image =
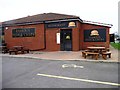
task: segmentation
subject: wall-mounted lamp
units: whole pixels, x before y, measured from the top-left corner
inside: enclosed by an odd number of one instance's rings
[[[7,30],[8,28],[9,27],[4,28]]]
[[[92,30],[90,35],[93,36],[98,36],[99,34],[97,30]]]
[[[75,22],[69,22],[68,28],[69,27],[74,27],[75,26]]]

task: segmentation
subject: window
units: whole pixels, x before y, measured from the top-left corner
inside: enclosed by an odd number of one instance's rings
[[[16,28],[18,29],[13,29],[12,32],[12,36],[15,37],[35,37],[35,28]]]
[[[0,26],[0,45],[1,47],[3,40],[4,42],[4,27]]]

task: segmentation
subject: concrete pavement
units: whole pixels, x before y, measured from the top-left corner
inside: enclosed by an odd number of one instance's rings
[[[101,55],[98,59],[99,60],[95,60],[90,57],[87,57],[87,59],[84,59],[82,56],[82,55],[81,51],[60,51],[46,52],[36,51],[32,51],[28,54],[20,54],[16,55],[2,54],[2,56],[16,57],[31,58],[37,59],[52,60],[77,60],[88,61],[103,62],[120,62],[120,58],[119,57],[118,58],[119,54],[120,51],[117,50],[110,46],[110,50],[112,53],[112,57],[111,58],[107,58],[107,60],[104,60]]]

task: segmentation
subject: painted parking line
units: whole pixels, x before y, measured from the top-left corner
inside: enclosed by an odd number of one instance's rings
[[[84,68],[84,66],[80,66],[73,64],[64,64],[63,63],[62,68],[72,67],[75,68]]]
[[[58,76],[54,75],[42,74],[39,73],[36,75],[41,76],[53,78],[57,78],[69,80],[73,80],[86,82],[99,84],[103,84],[115,86],[120,86],[120,84],[116,83],[108,82],[100,81],[90,80],[86,79],[74,78],[70,77]]]

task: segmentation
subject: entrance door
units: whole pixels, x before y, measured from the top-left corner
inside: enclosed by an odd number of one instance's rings
[[[65,29],[67,30],[63,29],[65,30],[62,29],[60,32],[60,45],[61,51],[72,51],[72,29]]]

